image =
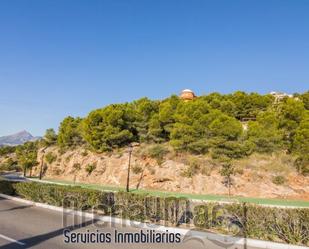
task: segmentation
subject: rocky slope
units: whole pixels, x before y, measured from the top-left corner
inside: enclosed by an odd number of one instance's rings
[[[188,193],[209,194],[228,194],[228,189],[223,183],[224,178],[220,174],[220,165],[209,158],[182,154],[168,153],[161,162],[144,154],[148,146],[142,146],[132,152],[131,169],[130,188],[153,189]],[[298,174],[293,167],[293,159],[289,156],[281,154],[276,154],[272,155],[253,155],[246,159],[239,160],[235,162],[236,168],[236,173],[233,177],[233,185],[231,191],[233,195],[253,197],[283,198],[309,200],[309,178]],[[86,150],[85,148],[79,148],[61,153],[57,147],[49,147],[44,154],[44,166],[45,170],[44,177],[47,178],[59,179],[80,182],[124,187],[126,183],[127,170],[128,164],[128,153],[125,149],[107,153],[97,154]],[[285,182],[279,184],[274,183],[274,178],[278,176],[283,177]],[[40,150],[37,161],[41,162],[43,154]],[[34,170],[34,174],[39,174],[39,165]]]

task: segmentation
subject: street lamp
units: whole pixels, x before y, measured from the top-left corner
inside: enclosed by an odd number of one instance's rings
[[[126,191],[129,192],[129,187],[130,175],[131,159],[132,154],[133,150],[133,148],[139,146],[139,143],[130,143],[128,147],[129,158],[128,165],[127,178]]]
[[[131,143],[128,148],[129,158],[128,164],[127,179],[126,191],[129,192],[129,187],[130,171],[131,157],[133,149],[133,147]]]
[[[40,169],[39,179],[41,180],[42,178],[43,170],[44,158],[46,147],[42,149],[42,156],[41,160]]]

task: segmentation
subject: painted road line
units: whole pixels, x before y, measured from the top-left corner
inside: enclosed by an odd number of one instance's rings
[[[18,244],[23,246],[26,244],[22,242],[11,238],[6,236],[2,234],[0,234],[0,238],[1,238],[8,241]]]

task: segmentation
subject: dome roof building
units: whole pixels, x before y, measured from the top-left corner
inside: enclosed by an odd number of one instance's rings
[[[186,89],[182,91],[180,95],[180,98],[186,101],[193,100],[195,97],[196,99],[196,96],[193,91],[189,89]]]

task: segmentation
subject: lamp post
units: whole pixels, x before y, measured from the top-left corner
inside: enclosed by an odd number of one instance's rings
[[[136,142],[133,142],[129,144],[128,148],[129,158],[128,165],[127,178],[126,191],[129,192],[129,187],[130,175],[131,159],[132,154],[133,150],[133,148],[139,146],[140,144]]]
[[[130,170],[131,164],[130,166],[131,162],[131,157],[133,149],[133,145],[131,143],[128,148],[129,156],[128,166],[127,177],[126,191],[129,192],[129,186],[130,174]]]
[[[43,167],[44,159],[45,151],[46,147],[42,149],[42,155],[40,169],[39,179],[41,180],[42,179]]]

